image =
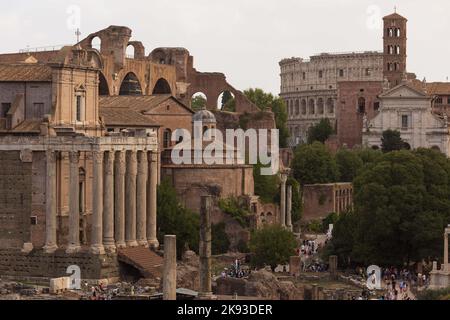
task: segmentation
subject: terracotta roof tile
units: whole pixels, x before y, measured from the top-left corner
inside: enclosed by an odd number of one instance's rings
[[[48,62],[54,58],[58,54],[59,50],[54,50],[56,51],[43,51],[27,53],[16,53],[0,54],[0,63],[18,63],[26,61],[30,56],[34,57],[37,60],[42,63]]]
[[[148,111],[157,107],[169,99],[174,99],[181,105],[187,109],[194,113],[191,109],[186,106],[172,96],[168,94],[161,95],[135,96],[100,96],[100,107],[117,108],[128,108],[140,112]]]
[[[42,64],[0,64],[0,82],[52,82],[52,71],[50,67],[46,65]]]
[[[106,108],[102,107],[99,109],[100,115],[104,121],[107,126],[128,126],[151,127],[158,127],[159,125],[148,117],[136,111],[126,107],[120,108]]]

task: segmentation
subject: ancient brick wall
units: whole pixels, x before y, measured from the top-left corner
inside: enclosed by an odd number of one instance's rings
[[[368,120],[373,119],[378,112],[379,102],[377,96],[383,92],[383,83],[379,81],[350,81],[348,82],[339,82],[338,87],[337,127],[338,142],[340,146],[346,145],[350,148],[362,145],[362,134],[365,114]],[[364,98],[364,110],[360,109],[359,100]]]
[[[16,151],[8,152],[4,151],[0,153],[0,248],[22,248],[23,244],[29,237],[31,209],[32,181],[32,170],[31,163],[25,163],[20,160],[20,152]]]
[[[7,249],[0,249],[0,276],[8,276],[16,278],[50,278],[68,276],[66,273],[67,268],[72,265],[79,266],[81,270],[81,278],[87,280],[119,278],[118,267],[118,263],[115,255],[109,256],[98,256],[87,253],[83,253],[67,255],[61,250],[51,255],[45,254],[41,251],[34,251],[29,254],[20,253],[20,251]]]

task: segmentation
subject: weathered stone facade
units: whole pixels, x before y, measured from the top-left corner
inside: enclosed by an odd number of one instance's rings
[[[380,149],[382,141],[381,140],[383,132],[389,129],[399,131],[403,140],[413,149],[421,148],[433,148],[438,150],[449,156],[450,154],[450,133],[446,117],[440,117],[432,113],[431,98],[424,93],[413,88],[406,84],[402,84],[390,90],[385,92],[379,96],[380,104],[380,109],[378,114],[372,121],[368,121],[364,128],[363,138],[365,146]]]
[[[335,213],[339,214],[345,212],[353,207],[353,185],[350,183],[338,183],[332,184],[305,185],[303,189],[303,200],[304,204],[303,217],[303,221],[324,220],[330,213]]]

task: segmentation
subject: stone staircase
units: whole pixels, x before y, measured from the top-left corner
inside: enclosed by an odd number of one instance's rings
[[[162,278],[163,258],[158,255],[150,249],[143,247],[136,247],[132,248],[126,248],[118,250],[118,261],[129,265],[135,268],[140,272],[143,277],[148,278]]]

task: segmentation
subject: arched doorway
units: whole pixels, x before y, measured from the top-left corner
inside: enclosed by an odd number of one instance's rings
[[[225,90],[219,95],[217,103],[217,108],[220,110],[224,111],[235,112],[236,106],[235,98],[234,94],[230,91],[229,90]]]
[[[157,94],[172,94],[170,86],[168,82],[164,78],[160,78],[157,82],[153,90],[152,94],[156,95]]]
[[[122,82],[120,89],[119,95],[142,95],[142,88],[140,83],[138,79],[135,74],[130,72],[126,76]]]
[[[195,110],[193,111],[198,111],[203,109],[206,108],[207,104],[207,96],[202,92],[198,92],[194,94],[191,99],[191,109]]]

